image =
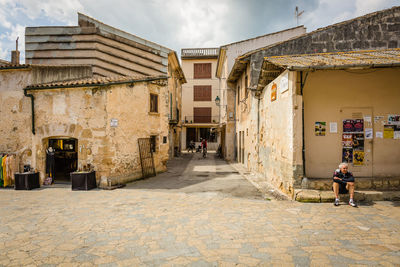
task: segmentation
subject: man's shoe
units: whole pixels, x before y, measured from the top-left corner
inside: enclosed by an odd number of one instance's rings
[[[357,204],[352,200],[350,200],[349,203],[349,205],[353,207],[357,207]]]
[[[334,206],[339,206],[339,199],[335,199]]]

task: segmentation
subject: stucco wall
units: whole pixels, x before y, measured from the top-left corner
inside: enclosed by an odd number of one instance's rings
[[[375,131],[383,132],[383,125],[389,114],[400,114],[400,68],[391,68],[389,69],[357,70],[331,70],[310,72],[307,79],[304,89],[305,117],[306,177],[321,178],[331,177],[332,172],[342,160],[342,135],[343,131],[342,120],[369,116],[373,119],[371,124],[365,123],[364,127],[373,127],[374,135],[373,140],[365,140],[365,165],[361,167],[349,166],[356,177],[364,176],[383,177],[400,176],[400,139],[392,139],[376,138]],[[316,121],[323,121],[327,122],[326,136],[315,136],[314,125]],[[329,122],[336,122],[338,127],[338,133],[330,133]],[[384,118],[374,123],[374,116],[383,116]]]
[[[301,97],[297,95],[296,88],[297,77],[295,72],[286,71],[277,78],[265,88],[259,96],[253,92],[249,94],[248,100],[240,104],[237,115],[238,119],[236,129],[237,139],[241,130],[244,134],[244,155],[243,164],[250,171],[258,175],[261,179],[277,188],[287,195],[292,196],[294,192],[294,188],[300,184],[303,173],[301,155],[302,144],[301,133]],[[281,93],[281,80],[284,76],[288,77],[288,90]],[[277,99],[271,102],[271,89],[274,83],[277,85]],[[236,146],[239,148],[239,139]]]
[[[41,173],[42,178],[44,178],[46,140],[50,137],[72,137],[78,139],[78,166],[83,166],[89,163],[96,169],[98,179],[103,176],[124,182],[132,180],[141,176],[140,160],[138,152],[138,138],[147,138],[153,135],[157,135],[157,150],[154,156],[157,171],[165,171],[168,157],[168,143],[162,144],[162,136],[168,136],[168,91],[166,86],[143,83],[135,83],[134,86],[123,85],[93,88],[77,88],[48,90],[34,93],[35,99],[37,134],[32,137],[34,161],[33,163]],[[159,94],[159,114],[149,114],[149,92]],[[110,127],[110,119],[118,119],[118,127]]]
[[[219,93],[219,82],[215,75],[216,63],[216,59],[182,59],[182,69],[188,82],[182,86],[182,118],[184,119],[185,116],[193,116],[193,107],[212,107],[212,116],[219,116],[219,107],[216,105],[214,100]],[[193,90],[194,85],[211,85],[212,94],[211,97],[211,101],[194,101]],[[211,79],[193,79],[194,65],[196,63],[212,63],[211,75]]]

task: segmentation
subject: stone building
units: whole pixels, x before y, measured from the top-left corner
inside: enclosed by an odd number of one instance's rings
[[[235,87],[231,88],[227,82],[227,78],[234,64],[236,58],[250,51],[276,43],[284,41],[303,34],[307,31],[304,26],[299,26],[297,27],[244,40],[221,46],[219,49],[216,72],[216,76],[219,80],[218,103],[220,109],[219,128],[218,126],[219,139],[218,141],[221,145],[222,149],[222,153],[225,159],[231,161],[235,160],[237,155],[235,153],[237,147],[230,144],[236,144],[237,137],[235,137],[235,122],[236,104],[233,100],[235,99]]]
[[[26,29],[27,59],[28,64],[7,64],[0,66],[0,113],[5,119],[1,121],[0,152],[13,153],[17,155],[21,165],[28,164],[40,172],[42,183],[46,175],[46,149],[51,146],[56,149],[56,162],[55,179],[66,179],[71,171],[91,168],[96,170],[97,181],[105,177],[113,183],[130,181],[145,175],[143,171],[145,166],[139,150],[139,139],[146,138],[148,146],[144,151],[153,152],[154,167],[155,171],[165,171],[167,159],[180,150],[181,123],[181,95],[182,85],[186,81],[177,56],[174,51],[116,29],[83,15],[79,14],[79,27],[39,27]]]
[[[182,141],[182,149],[186,149],[190,141],[194,141],[198,146],[201,139],[207,138],[208,142],[208,148],[211,150],[217,150],[217,134],[216,129],[218,125],[219,113],[219,109],[214,100],[217,97],[219,88],[218,80],[214,75],[216,69],[216,65],[218,52],[218,48],[192,48],[188,49],[182,49],[181,57],[182,61],[182,68],[189,82],[183,86],[182,93],[182,117],[183,123],[181,143]]]
[[[128,76],[143,75],[150,76],[167,74],[168,60],[168,55],[172,50],[152,42],[110,26],[78,12],[78,26],[65,26],[27,27],[25,31],[25,59],[27,64],[65,65],[63,64],[93,65],[93,76]]]
[[[235,102],[237,102],[236,125],[238,161],[257,175],[260,184],[271,184],[294,199],[301,188],[322,189],[331,190],[331,173],[341,161],[348,161],[357,180],[358,189],[370,189],[389,190],[398,189],[400,180],[399,159],[400,144],[399,139],[400,129],[396,120],[400,117],[400,108],[398,85],[400,81],[399,56],[400,39],[398,24],[400,20],[400,7],[394,7],[323,28],[290,40],[249,52],[237,58],[227,80],[237,88]],[[353,125],[352,131],[345,127]]]

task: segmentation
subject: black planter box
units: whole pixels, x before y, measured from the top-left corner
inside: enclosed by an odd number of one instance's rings
[[[71,182],[72,190],[90,190],[94,188],[97,188],[96,178],[95,171],[90,171],[92,172],[76,172],[70,173]]]
[[[31,190],[36,188],[40,188],[39,172],[26,172],[24,173],[16,173],[14,174],[15,182],[15,190]]]

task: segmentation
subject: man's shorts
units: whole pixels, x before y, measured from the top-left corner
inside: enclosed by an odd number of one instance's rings
[[[347,182],[346,182],[339,180],[334,180],[334,182],[339,184],[339,194],[347,194],[348,192],[347,187],[346,189]],[[333,191],[333,186],[332,189]]]

